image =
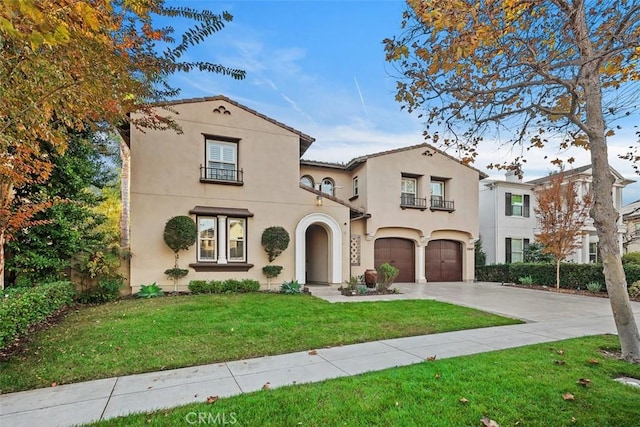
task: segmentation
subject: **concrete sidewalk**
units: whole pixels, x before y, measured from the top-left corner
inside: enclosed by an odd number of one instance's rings
[[[616,332],[607,299],[575,296],[504,287],[494,284],[432,284],[427,285],[405,284],[396,285],[405,293],[399,298],[437,299],[527,320],[532,323],[386,340],[329,348],[317,349],[317,354],[302,352],[100,380],[9,394],[0,396],[0,426],[70,426],[132,413],[205,401],[208,396],[215,395],[222,397],[260,390],[268,381],[272,388],[288,385],[319,381],[422,362],[426,357],[435,355],[439,359],[503,349],[576,337]],[[314,295],[331,300],[341,297],[333,288],[312,288]],[[640,319],[640,304],[633,303],[636,317]]]

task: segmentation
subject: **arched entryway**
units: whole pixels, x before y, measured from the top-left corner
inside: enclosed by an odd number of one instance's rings
[[[303,285],[309,282],[318,283],[342,283],[342,233],[339,225],[335,219],[325,214],[315,213],[306,216],[296,225],[295,238],[295,279]]]
[[[305,234],[306,252],[305,264],[306,274],[306,284],[327,284],[329,281],[329,241],[328,234],[324,226],[317,224],[312,224],[307,229]]]
[[[382,263],[388,263],[398,268],[399,273],[395,280],[397,282],[415,282],[415,254],[414,243],[412,240],[400,238],[380,238],[375,240],[374,245],[374,266],[377,270]]]
[[[462,281],[462,246],[460,242],[452,240],[433,240],[428,243],[425,252],[425,268],[426,278],[428,282],[437,282],[458,281]]]

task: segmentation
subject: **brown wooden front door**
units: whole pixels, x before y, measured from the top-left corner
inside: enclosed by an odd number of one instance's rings
[[[382,263],[388,263],[399,269],[399,273],[394,282],[415,282],[415,257],[414,244],[411,240],[398,238],[382,238],[376,240],[374,246],[374,266],[377,270]]]
[[[462,281],[462,248],[459,242],[448,240],[435,240],[428,243],[425,252],[425,260],[426,278],[428,282],[433,282]]]

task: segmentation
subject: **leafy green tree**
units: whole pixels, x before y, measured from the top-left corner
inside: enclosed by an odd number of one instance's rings
[[[163,0],[98,0],[70,2],[66,0],[40,0],[24,1],[2,0],[0,4],[0,152],[0,288],[4,288],[4,243],[15,233],[29,225],[33,216],[49,206],[48,202],[17,206],[13,196],[21,187],[47,182],[51,167],[49,159],[41,149],[41,141],[45,141],[56,151],[62,153],[66,148],[69,130],[106,129],[113,131],[127,127],[181,130],[168,115],[157,114],[152,105],[178,96],[179,90],[167,84],[168,76],[174,73],[195,70],[217,73],[239,79],[244,77],[243,71],[204,61],[185,61],[187,50],[223,28],[233,17],[225,12],[219,14],[182,7],[166,6]],[[172,26],[158,27],[153,20],[158,17],[189,20],[194,24],[180,36],[176,37]],[[123,166],[123,185],[129,171]]]
[[[475,241],[474,246],[474,254],[475,266],[484,266],[486,263],[486,254],[483,250],[482,243],[482,238],[480,235],[479,238]]]
[[[524,248],[523,254],[524,262],[527,263],[551,263],[555,260],[552,255],[544,251],[544,247],[541,243],[537,242],[532,242]]]
[[[586,1],[548,0],[507,0],[479,2],[475,0],[409,0],[402,24],[403,34],[397,38],[385,40],[387,59],[396,65],[401,75],[396,98],[410,111],[423,111],[427,122],[426,135],[452,150],[458,150],[463,162],[471,162],[477,157],[479,144],[486,138],[520,146],[523,154],[506,163],[488,165],[520,171],[531,150],[557,143],[562,150],[571,146],[589,149],[593,174],[592,188],[594,204],[591,213],[598,236],[607,290],[625,361],[640,363],[640,335],[629,299],[618,241],[617,217],[612,194],[613,179],[609,168],[607,138],[615,133],[615,120],[637,111],[640,50],[640,11],[637,1],[619,0]]]
[[[51,175],[46,183],[34,183],[18,188],[14,197],[14,204],[23,206],[29,203],[52,203],[49,208],[35,214],[32,219],[35,225],[20,229],[7,244],[7,268],[8,283],[27,285],[64,278],[68,278],[75,258],[95,252],[105,245],[105,235],[100,229],[103,225],[104,217],[96,214],[95,209],[101,200],[100,192],[114,182],[114,174],[106,163],[106,159],[97,151],[91,134],[84,132],[72,134],[67,143],[67,149],[63,155],[44,142],[41,149],[48,154],[52,166]]]

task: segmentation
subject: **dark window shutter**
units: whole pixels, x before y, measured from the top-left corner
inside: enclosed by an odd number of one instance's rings
[[[508,216],[512,216],[512,208],[511,197],[511,193],[507,192],[506,194],[505,192],[505,215]]]
[[[530,196],[528,195],[524,195],[524,199],[523,214],[524,217],[529,217],[530,215]]]
[[[505,241],[505,263],[511,263],[512,258],[511,253],[511,238],[506,238]]]

